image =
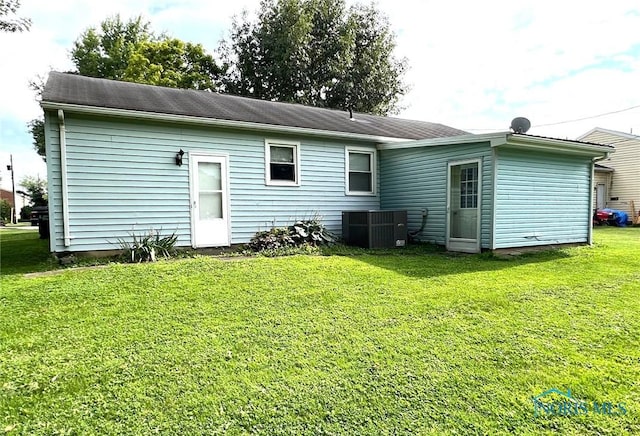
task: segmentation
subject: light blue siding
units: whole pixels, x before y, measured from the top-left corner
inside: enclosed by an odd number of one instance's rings
[[[345,147],[363,144],[304,137],[281,136],[256,132],[252,133],[195,126],[87,117],[66,113],[66,131],[71,247],[64,247],[61,199],[60,155],[57,118],[52,114],[46,114],[52,241],[52,251],[84,251],[118,249],[118,238],[130,238],[130,232],[142,233],[152,228],[167,233],[178,232],[178,246],[191,246],[191,235],[189,174],[189,160],[187,154],[181,167],[175,165],[174,156],[178,150],[220,153],[229,155],[231,225],[232,243],[245,243],[257,231],[290,224],[297,219],[319,215],[331,230],[339,232],[341,227],[341,211],[355,209],[379,209],[379,196],[345,196]],[[300,141],[301,173],[301,187],[266,186],[265,181],[264,138]],[[374,149],[374,144],[364,144]]]
[[[590,223],[589,190],[589,181],[591,174],[591,160],[587,157],[575,157],[553,153],[544,153],[530,151],[498,148],[497,155],[497,163],[495,223],[495,248],[499,248],[587,242]]]
[[[419,230],[422,220],[421,209],[428,208],[428,217],[424,231],[418,235],[418,239],[444,245],[446,241],[446,227],[447,177],[448,163],[461,160],[481,158],[482,162],[482,190],[481,243],[483,248],[489,248],[491,240],[492,180],[492,166],[491,149],[488,143],[477,143],[473,144],[448,145],[390,150],[380,150],[380,162],[381,208],[408,210],[408,231]]]

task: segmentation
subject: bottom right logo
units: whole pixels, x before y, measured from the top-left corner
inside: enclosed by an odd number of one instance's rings
[[[627,414],[626,404],[622,402],[614,403],[606,401],[602,402],[595,401],[591,403],[574,398],[569,389],[565,392],[556,388],[552,388],[537,395],[532,398],[534,410],[534,416],[574,416],[590,414],[596,414],[608,416],[622,416]]]

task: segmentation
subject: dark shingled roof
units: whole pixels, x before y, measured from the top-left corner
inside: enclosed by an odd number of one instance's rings
[[[42,96],[42,103],[61,103],[104,108],[119,109],[254,123],[369,135],[409,139],[420,139],[446,137],[468,134],[467,132],[440,124],[389,117],[385,117],[354,113],[355,120],[350,120],[348,112],[301,105],[267,101],[203,91],[178,89],[87,77],[67,73],[51,72]]]

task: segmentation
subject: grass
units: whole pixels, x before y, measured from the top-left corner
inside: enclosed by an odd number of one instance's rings
[[[364,250],[334,249],[331,256],[301,256],[223,260],[201,257],[139,265],[113,264],[101,269],[73,271],[39,277],[25,277],[22,273],[47,269],[48,256],[35,251],[43,246],[39,240],[2,231],[2,286],[0,302],[0,429],[10,434],[246,434],[431,434],[638,434],[640,424],[640,228],[598,228],[595,245],[533,254],[503,261],[490,255],[452,255],[424,246],[404,251],[370,253]],[[566,391],[589,405],[589,413],[576,416],[535,416],[531,397],[553,387]],[[592,402],[624,403],[626,415],[608,416],[592,413]],[[28,260],[11,259],[21,245]]]

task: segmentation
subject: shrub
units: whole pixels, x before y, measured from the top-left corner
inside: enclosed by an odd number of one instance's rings
[[[33,208],[31,207],[33,206],[25,206],[21,209],[20,214],[20,218],[23,220],[29,220]]]
[[[299,246],[304,244],[308,244],[315,247],[320,245],[331,244],[336,240],[325,227],[325,226],[315,219],[309,220],[300,220],[288,228],[291,233],[291,237],[296,243],[295,245]]]
[[[170,258],[175,252],[174,247],[177,241],[177,236],[175,232],[167,236],[161,237],[159,232],[152,229],[146,234],[137,235],[131,232],[132,242],[123,239],[119,239],[119,244],[124,253],[125,258],[131,262],[155,262],[159,256],[166,258]]]
[[[3,200],[0,200],[0,220],[5,220],[10,221],[11,215],[11,206],[9,202],[5,199],[1,199]]]
[[[258,232],[251,240],[248,245],[251,250],[261,252],[268,250],[282,251],[287,248],[307,246],[312,247],[333,243],[335,239],[325,227],[318,219],[312,219],[308,220],[299,220],[292,225],[285,228],[274,228],[270,230]]]

